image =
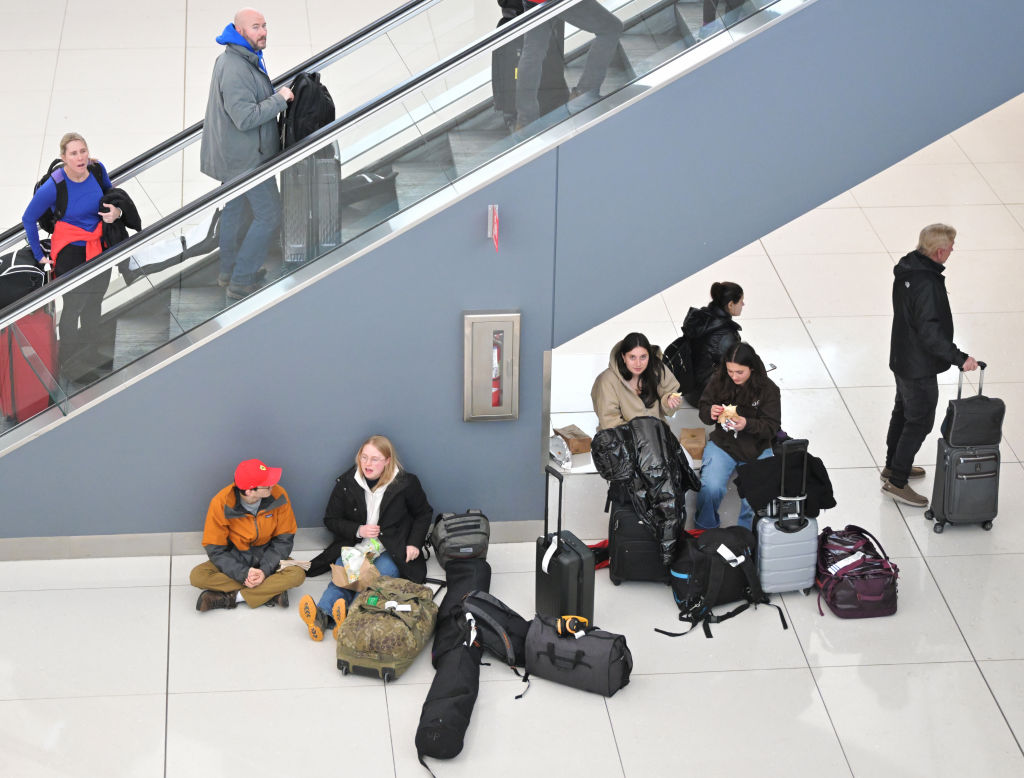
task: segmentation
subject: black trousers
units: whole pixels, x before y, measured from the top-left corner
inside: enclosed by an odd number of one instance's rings
[[[102,303],[109,284],[110,270],[62,294],[62,308],[58,325],[60,363],[66,372],[81,373],[93,370],[99,366],[98,346],[101,339],[99,331]],[[55,278],[59,278],[86,263],[84,245],[69,244],[62,249],[55,262]]]
[[[934,424],[938,395],[937,375],[914,379],[906,379],[896,375],[896,395],[886,441],[887,446],[886,465],[892,472],[891,481],[897,487],[905,486],[915,457]]]

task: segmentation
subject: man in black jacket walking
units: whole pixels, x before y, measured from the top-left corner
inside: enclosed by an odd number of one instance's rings
[[[932,224],[921,230],[918,248],[901,259],[895,267],[892,297],[894,315],[891,336],[889,365],[895,376],[896,395],[887,436],[886,465],[881,474],[882,492],[905,504],[922,508],[928,507],[928,500],[908,486],[907,479],[924,476],[923,468],[913,466],[914,458],[933,426],[938,398],[937,375],[954,365],[965,371],[975,370],[978,365],[976,359],[959,350],[953,342],[953,322],[943,275],[945,263],[952,253],[956,230],[945,224]]]

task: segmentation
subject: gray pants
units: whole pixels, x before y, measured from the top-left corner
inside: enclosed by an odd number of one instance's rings
[[[575,90],[579,94],[598,91],[605,78],[607,70],[616,52],[618,41],[623,29],[622,23],[596,0],[584,1],[566,10],[558,18],[596,35],[587,54],[585,68]],[[547,53],[552,31],[553,21],[536,27],[525,34],[523,48],[519,61],[516,96],[517,124],[525,125],[537,120],[540,114],[538,95],[541,80],[543,63]]]

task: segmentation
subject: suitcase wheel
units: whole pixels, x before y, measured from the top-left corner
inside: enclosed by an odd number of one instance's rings
[[[944,524],[941,522],[936,522],[933,527],[933,531],[937,534],[941,534],[944,530]]]
[[[987,531],[991,530],[993,526],[993,522],[991,520],[987,521],[982,524],[982,528]]]
[[[622,579],[620,579],[609,574],[609,578],[613,585],[617,586],[621,585],[622,581]]]
[[[934,519],[934,515],[933,510],[929,509],[925,511],[924,516],[926,519],[930,521]]]
[[[340,671],[343,675],[349,675],[349,667],[348,663],[344,660],[337,660],[337,666]]]

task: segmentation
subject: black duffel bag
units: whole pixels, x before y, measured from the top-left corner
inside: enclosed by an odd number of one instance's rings
[[[532,622],[526,638],[526,664],[527,674],[609,697],[628,684],[633,665],[632,657],[624,636],[595,628],[579,627],[576,631],[580,636],[558,628],[558,618],[537,615]]]

